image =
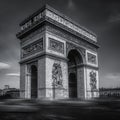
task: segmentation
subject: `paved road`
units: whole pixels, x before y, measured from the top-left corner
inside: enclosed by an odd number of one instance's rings
[[[112,100],[108,99],[110,100],[95,100],[87,101],[65,100],[54,100],[56,101],[48,100],[11,100],[1,101],[0,104],[0,120],[102,120],[106,119],[111,120],[120,120],[120,101],[118,100]]]

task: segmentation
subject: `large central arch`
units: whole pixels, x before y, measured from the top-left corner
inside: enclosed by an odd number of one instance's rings
[[[80,76],[83,76],[81,72],[79,71],[81,68],[81,64],[82,66],[83,60],[81,54],[75,49],[71,50],[70,50],[68,54],[68,74],[69,74],[68,78],[69,82],[68,80],[69,92],[69,98],[78,98],[80,93],[78,93],[83,91],[79,91],[78,86],[81,80],[80,81]]]

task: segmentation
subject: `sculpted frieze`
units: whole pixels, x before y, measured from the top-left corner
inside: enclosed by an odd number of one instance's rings
[[[64,54],[64,43],[56,40],[52,38],[49,38],[49,49],[56,51],[60,53]]]
[[[96,64],[97,63],[96,58],[96,56],[90,53],[87,53],[88,62],[94,64]]]
[[[52,12],[48,10],[46,10],[46,16],[58,22],[59,23],[60,23],[65,26],[69,28],[82,35],[83,35],[88,38],[94,41],[97,41],[95,36],[91,34],[82,28],[79,27],[71,22],[67,20]]]
[[[79,45],[83,46],[94,51],[97,51],[96,47],[93,47],[95,46],[89,43],[84,40],[81,39],[83,38],[78,39],[75,37],[65,32],[63,32],[60,30],[58,30],[52,27],[48,26],[46,26],[46,30],[50,32],[55,34],[56,35],[60,36],[68,40],[69,41],[71,41],[78,44]]]
[[[34,42],[29,45],[25,46],[27,47],[22,48],[22,56],[21,57],[23,58],[32,54],[43,50],[43,38],[42,38],[39,40]]]
[[[23,45],[28,41],[32,41],[30,40],[34,39],[34,36],[35,38],[37,34],[39,34],[45,30],[45,27],[41,27],[41,28],[35,31],[28,35],[26,36],[28,37],[24,37],[21,41],[21,45]]]
[[[27,22],[21,26],[21,31],[22,31],[30,27],[37,22],[41,20],[39,19],[42,19],[45,15],[45,11],[43,11],[41,12],[34,17],[32,18]]]

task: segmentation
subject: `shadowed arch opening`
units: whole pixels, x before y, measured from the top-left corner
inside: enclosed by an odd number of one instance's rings
[[[79,75],[78,70],[80,67],[80,66],[83,62],[83,60],[81,54],[75,49],[74,49],[72,50],[68,53],[68,71],[69,77],[68,75],[69,83],[68,81],[69,85],[68,83],[69,89],[69,98],[78,98],[78,82],[79,80],[78,73]]]
[[[38,85],[37,81],[38,83],[37,78],[37,67],[34,65],[32,65],[31,68],[31,98],[37,98],[38,94],[37,89],[37,83]]]

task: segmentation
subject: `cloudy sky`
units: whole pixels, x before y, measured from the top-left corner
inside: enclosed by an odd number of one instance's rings
[[[91,30],[96,33],[98,37],[98,41],[101,47],[100,46],[99,53],[99,61],[100,83],[100,87],[120,87],[120,62],[119,64],[120,58],[120,1],[118,0],[46,0],[51,6],[65,14],[81,25]],[[19,30],[19,26],[18,26],[21,21],[29,15],[37,10],[42,6],[43,2],[43,0],[0,0],[0,88],[3,88],[5,84],[9,84],[11,87],[15,87],[19,88],[19,64],[18,64],[20,56],[20,48],[19,41],[16,37],[16,34]]]

